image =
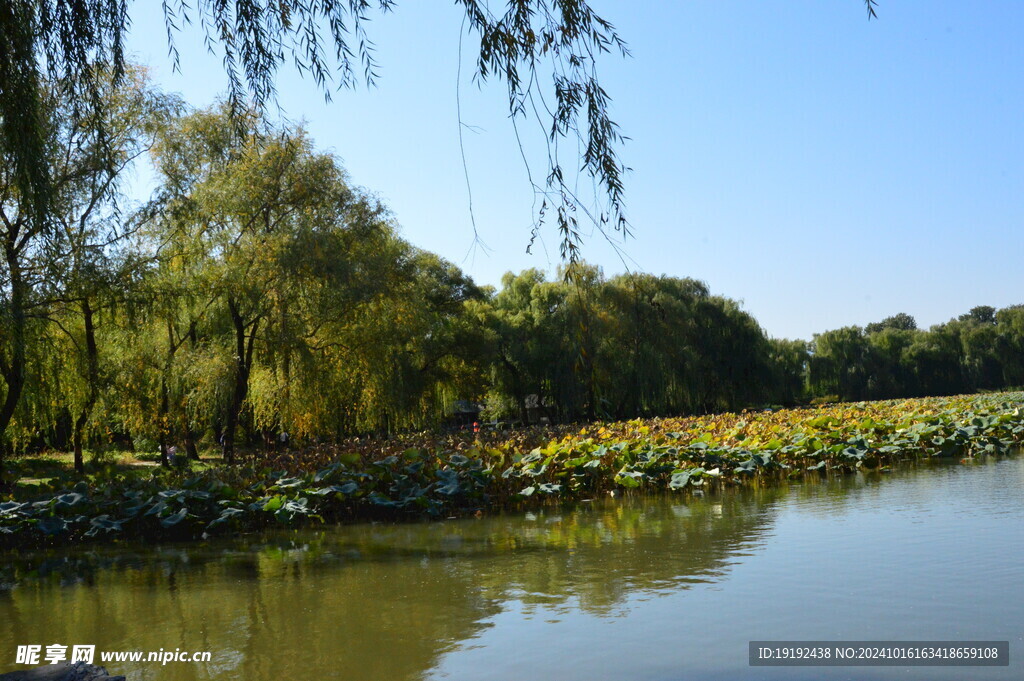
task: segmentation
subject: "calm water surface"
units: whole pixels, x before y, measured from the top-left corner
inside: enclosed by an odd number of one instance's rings
[[[98,650],[210,650],[211,663],[108,663],[132,681],[212,679],[496,680],[552,679],[725,680],[1024,679],[1024,457],[970,466],[945,466],[690,499],[670,497],[594,501],[574,508],[432,524],[368,525],[263,535],[192,546],[93,548],[40,555],[0,555],[0,671],[12,670],[16,644],[95,644]],[[750,668],[747,641],[762,640],[1010,640],[1010,668]]]

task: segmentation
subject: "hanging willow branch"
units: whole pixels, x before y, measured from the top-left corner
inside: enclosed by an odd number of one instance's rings
[[[581,240],[577,215],[583,214],[603,231],[607,226],[628,233],[624,210],[623,165],[618,152],[624,139],[609,113],[610,99],[597,78],[597,58],[605,52],[629,53],[612,24],[595,13],[586,0],[508,0],[503,13],[494,13],[488,0],[455,0],[464,10],[469,31],[478,37],[477,79],[497,78],[505,82],[512,119],[534,119],[545,128],[548,167],[543,182],[530,180],[541,200],[533,235],[552,213],[562,238],[562,258],[576,261]],[[372,13],[387,13],[396,6],[393,0],[183,0],[161,0],[172,59],[178,63],[175,37],[188,26],[199,26],[210,49],[221,55],[228,82],[228,103],[237,111],[263,107],[274,98],[277,71],[287,60],[312,77],[329,100],[332,90],[374,83],[378,74],[372,43],[365,29]],[[124,38],[131,24],[126,0],[0,0],[0,150],[14,169],[21,191],[37,214],[44,215],[49,179],[44,160],[46,129],[39,104],[42,73],[51,82],[61,82],[82,107],[97,109],[102,76],[112,73],[118,79],[124,70]],[[593,179],[604,198],[595,204],[581,202],[570,179],[578,172]],[[559,141],[572,137],[579,145],[578,166],[567,171],[559,155]],[[869,19],[875,15],[876,0],[865,0]]]

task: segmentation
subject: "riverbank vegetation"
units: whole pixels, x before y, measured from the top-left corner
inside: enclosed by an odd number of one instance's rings
[[[452,514],[478,513],[543,501],[582,501],[599,495],[641,492],[701,493],[721,487],[770,484],[775,480],[887,470],[899,461],[963,460],[1008,454],[1024,440],[1024,392],[991,395],[843,404],[814,408],[605,423],[547,431],[540,429],[487,434],[423,435],[281,451],[268,458],[230,465],[175,468],[121,466],[103,469],[83,477],[61,476],[22,486],[0,506],[0,536],[7,545],[126,537],[159,538],[198,538],[221,531],[256,529],[268,524],[384,518],[443,517]]]
[[[232,117],[222,105],[194,112],[151,86],[138,68],[102,97],[104,105],[89,119],[76,118],[58,87],[47,100],[52,122],[49,164],[56,192],[41,220],[10,176],[0,182],[0,316],[0,486],[10,484],[12,455],[70,451],[77,471],[85,473],[87,450],[96,458],[155,455],[165,467],[177,458],[216,454],[229,464],[243,457],[266,463],[281,446],[308,452],[339,445],[350,438],[469,427],[484,422],[527,425],[701,414],[820,401],[952,394],[1024,384],[1024,307],[977,309],[925,332],[905,313],[871,325],[821,333],[810,342],[772,339],[736,301],[715,295],[699,280],[634,273],[611,276],[577,259],[550,276],[537,270],[506,274],[499,289],[479,286],[454,265],[399,238],[399,227],[380,200],[351,182],[335,156],[319,151],[301,127],[274,125],[257,113]],[[136,206],[125,197],[126,172],[149,158],[155,181],[150,201]]]

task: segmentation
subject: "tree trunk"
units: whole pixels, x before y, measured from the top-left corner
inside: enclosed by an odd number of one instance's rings
[[[83,444],[83,431],[94,406],[98,398],[99,382],[99,368],[97,344],[95,335],[94,314],[88,299],[83,299],[81,303],[85,335],[87,374],[87,397],[75,422],[73,436],[74,464],[75,470],[79,473],[84,473]]]
[[[200,459],[196,440],[197,440],[195,432],[186,424],[184,432],[184,444],[187,456],[190,460],[199,461]]]
[[[291,355],[292,349],[290,344],[280,343],[283,348],[281,361],[283,382],[281,403],[282,407],[278,415],[278,421],[279,431],[277,441],[278,445],[287,444],[280,436],[290,428],[291,402],[291,382],[292,378],[291,365]],[[280,331],[281,338],[291,338],[287,302],[281,295]]]
[[[200,459],[197,446],[197,436],[190,423],[187,412],[183,415],[184,427],[184,433],[185,447],[187,455],[190,460],[199,461]],[[195,349],[198,343],[195,321],[191,321],[189,328],[188,337],[192,348]]]
[[[246,330],[247,326],[234,300],[229,298],[228,305],[235,333],[236,349],[236,362],[235,383],[231,401],[225,419],[225,426],[222,438],[222,453],[225,463],[234,463],[235,436],[241,410],[247,397],[249,376],[252,360],[255,339],[259,318],[255,318],[247,338]]]
[[[161,395],[158,430],[158,445],[160,457],[160,462],[163,467],[169,467],[170,464],[168,452],[170,445],[169,441],[170,429],[169,390],[168,388],[166,376],[161,379]]]
[[[168,450],[170,445],[172,419],[170,409],[169,381],[173,367],[174,360],[179,344],[175,342],[173,322],[168,317],[166,325],[168,348],[163,374],[161,378],[158,432],[158,444],[161,466],[168,467],[170,463]]]
[[[524,427],[530,425],[528,411],[526,405],[526,396],[520,371],[504,352],[499,351],[502,362],[512,377],[512,388],[513,396],[517,403],[519,417]]]
[[[73,438],[74,468],[77,473],[84,473],[84,466],[83,445],[82,443],[84,426],[87,420],[88,415],[87,411],[83,409],[76,420],[74,426]]]
[[[16,243],[17,234],[9,234],[4,246],[10,281],[10,318],[5,321],[9,324],[8,333],[10,340],[9,356],[0,358],[0,370],[6,383],[6,394],[0,409],[0,488],[4,488],[14,482],[5,480],[6,431],[10,424],[24,388],[25,378],[26,348],[25,283],[21,272]]]

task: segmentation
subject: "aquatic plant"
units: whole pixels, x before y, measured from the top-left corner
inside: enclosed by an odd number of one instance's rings
[[[988,395],[831,405],[817,408],[712,415],[698,418],[638,420],[560,429],[561,434],[527,450],[537,431],[435,441],[425,435],[387,442],[370,441],[351,448],[327,447],[281,454],[271,460],[199,471],[156,469],[141,475],[110,468],[62,488],[60,482],[41,485],[0,502],[0,545],[47,543],[132,536],[154,539],[199,538],[221,531],[258,529],[269,524],[378,518],[433,517],[476,512],[547,500],[575,500],[609,492],[660,491],[676,493],[870,469],[885,471],[900,460],[967,459],[979,456],[1008,454],[1024,440],[1024,392]]]

